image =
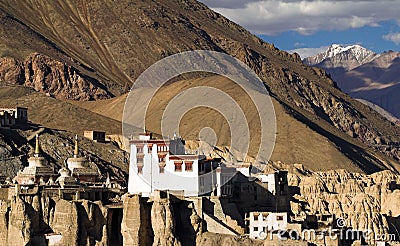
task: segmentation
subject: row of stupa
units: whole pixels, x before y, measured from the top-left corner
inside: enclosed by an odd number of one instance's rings
[[[92,163],[84,156],[79,156],[79,145],[77,136],[75,136],[75,144],[73,157],[67,158],[67,165],[61,168],[58,172],[58,174],[55,173],[54,168],[50,166],[47,159],[43,156],[39,142],[39,136],[36,134],[36,140],[34,154],[28,158],[28,166],[21,171],[19,171],[13,181],[21,185],[35,184],[44,185],[60,185],[61,187],[70,186],[79,186],[80,183],[94,183],[102,176],[96,164]]]

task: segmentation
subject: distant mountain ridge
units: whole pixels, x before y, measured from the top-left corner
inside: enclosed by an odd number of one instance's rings
[[[377,105],[394,115],[395,117],[400,118],[400,103],[397,99],[400,91],[400,78],[399,74],[400,68],[400,52],[390,51],[378,54],[359,45],[342,46],[342,45],[333,44],[325,52],[303,59],[303,62],[308,65],[324,69],[329,73],[332,78],[343,91],[355,98],[364,99]]]
[[[323,64],[324,68],[337,67],[341,66],[347,70],[355,69],[354,68],[369,62],[376,58],[377,54],[372,51],[365,48],[359,45],[353,45],[345,46],[338,44],[332,44],[325,52],[318,54],[314,56],[305,58],[304,63],[311,66],[314,66],[318,64]]]

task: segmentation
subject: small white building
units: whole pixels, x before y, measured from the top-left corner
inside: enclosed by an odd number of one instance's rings
[[[255,175],[261,182],[265,184],[265,188],[272,194],[275,196],[276,195],[282,195],[286,194],[288,190],[288,186],[287,173],[286,171],[276,171],[272,173],[263,173],[257,174]]]
[[[0,126],[8,127],[13,126],[17,124],[23,124],[27,122],[28,120],[28,110],[27,108],[19,107],[0,107]]]
[[[265,239],[265,237],[269,232],[282,230],[286,230],[288,225],[288,218],[286,212],[250,212],[248,219],[247,217],[249,228],[249,237],[256,239],[256,238]]]
[[[236,170],[232,168],[228,168],[219,162],[212,159],[207,159],[203,156],[190,154],[186,154],[181,139],[166,140],[160,139],[152,139],[151,134],[145,133],[140,135],[138,140],[130,140],[131,149],[128,188],[128,192],[132,194],[140,194],[145,197],[151,197],[155,190],[170,191],[179,193],[185,196],[198,196],[212,193],[212,195],[225,196],[230,196],[232,193],[230,178],[235,174]]]

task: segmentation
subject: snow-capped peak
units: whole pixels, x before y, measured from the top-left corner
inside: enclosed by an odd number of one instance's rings
[[[351,60],[352,60],[360,65],[371,60],[371,59],[377,55],[372,51],[365,48],[357,44],[353,45],[348,45],[346,46],[338,44],[332,44],[326,51],[316,55],[312,57],[306,58],[305,61],[308,65],[314,65],[322,62],[328,59]]]
[[[356,44],[356,45],[343,46],[339,44],[332,44],[325,53],[324,55],[324,59],[336,56],[337,55],[344,52],[347,52],[353,55],[356,60],[360,61],[369,56],[375,53],[361,46]]]

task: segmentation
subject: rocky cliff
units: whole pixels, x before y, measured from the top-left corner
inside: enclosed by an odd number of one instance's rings
[[[400,184],[400,177],[389,171],[384,171],[368,175],[354,173],[350,173],[344,170],[334,170],[336,171],[309,173],[305,175],[292,173],[289,179],[289,185],[299,187],[300,192],[291,203],[294,218],[305,218],[306,214],[334,215],[345,223],[341,225],[354,229],[362,231],[370,230],[372,242],[381,235],[387,235],[391,233],[399,236],[396,231],[399,226],[399,219],[400,211],[399,207],[400,189],[396,188],[396,184]]]
[[[274,245],[278,242],[269,240],[255,240],[207,232],[202,224],[207,225],[196,213],[196,209],[202,208],[191,199],[181,200],[174,198],[166,198],[154,197],[150,199],[142,198],[137,195],[124,195],[122,199],[123,203],[109,206],[98,201],[92,202],[84,199],[72,201],[63,200],[54,195],[50,196],[43,194],[15,196],[9,193],[10,200],[4,199],[0,201],[0,244],[5,245],[45,245],[45,237],[53,237],[54,245],[160,245],[222,245]],[[299,165],[284,165],[289,168],[289,185],[293,188],[297,188],[291,201],[291,222],[304,220],[307,215],[327,216],[331,215],[343,221],[342,227],[363,231],[371,230],[369,242],[372,243],[382,235],[395,235],[398,241],[399,236],[397,230],[400,226],[400,211],[398,201],[400,201],[400,176],[388,171],[384,171],[369,175],[348,172],[344,170],[338,170],[326,172],[312,172]],[[293,245],[305,245],[304,241],[292,241]]]
[[[51,59],[50,57],[36,53],[32,53],[23,62],[19,62],[15,58],[9,57],[4,57],[0,58],[0,83],[7,84],[12,84],[23,85],[34,88],[35,90],[57,98],[76,100],[90,100],[105,99],[110,97],[110,93],[99,87],[100,83],[97,81],[82,74],[75,69],[59,61]]]
[[[154,201],[152,206],[151,213],[151,220],[154,236],[153,246],[180,246],[181,244],[175,235],[175,220],[172,207],[169,200],[165,199],[166,200],[158,200]]]
[[[54,245],[112,245],[111,237],[116,236],[111,233],[116,224],[112,224],[112,211],[103,206],[100,202],[92,202],[85,200],[72,202],[67,200],[51,198],[42,194],[41,195],[25,196],[14,196],[9,205],[5,201],[1,201],[0,216],[0,222],[1,234],[0,241],[1,245],[47,245],[46,240],[46,236],[57,236],[58,238],[52,240]]]

